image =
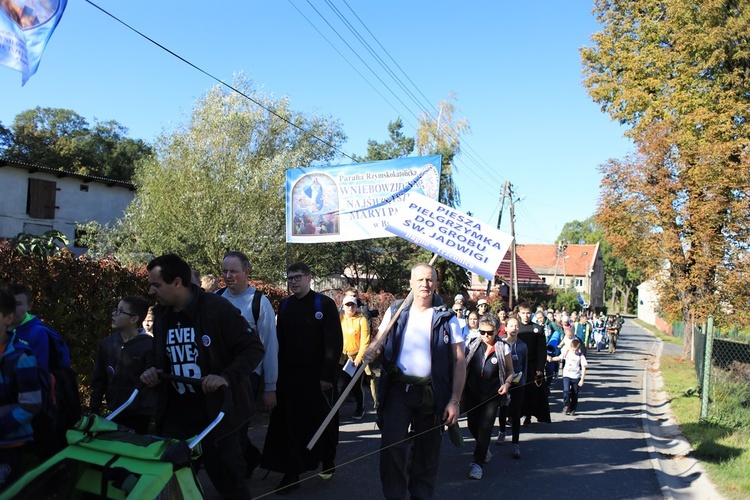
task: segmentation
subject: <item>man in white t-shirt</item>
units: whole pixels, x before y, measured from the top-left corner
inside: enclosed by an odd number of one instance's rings
[[[421,263],[412,267],[410,283],[414,301],[403,310],[392,328],[385,331],[399,304],[398,300],[386,311],[377,336],[365,354],[365,359],[370,361],[383,352],[383,371],[380,382],[378,420],[382,433],[380,460],[380,472],[383,494],[387,498],[405,498],[408,490],[412,498],[432,498],[434,490],[439,462],[442,426],[436,424],[455,425],[460,414],[460,402],[466,374],[462,330],[455,316],[435,293],[437,283],[435,270],[427,264]],[[408,436],[410,425],[415,433],[411,467],[407,467]],[[384,335],[388,335],[380,348],[378,339]]]

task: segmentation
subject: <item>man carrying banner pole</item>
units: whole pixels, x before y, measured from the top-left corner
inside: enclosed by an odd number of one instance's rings
[[[396,312],[391,315],[390,321],[383,320],[379,329],[378,338],[370,342],[371,353],[376,351],[379,353],[368,359],[366,355],[363,361],[352,376],[351,380],[341,393],[338,400],[320,426],[318,430],[313,436],[306,447],[309,451],[313,448],[327,426],[333,418],[336,413],[346,400],[349,394],[369,363],[378,356],[381,348],[386,336],[380,334],[381,331],[387,332],[391,329],[398,319],[403,309],[411,306],[413,298],[413,289],[401,303]],[[438,256],[435,253],[430,261],[430,267],[434,264]]]
[[[386,498],[405,498],[407,489],[413,498],[432,498],[438,470],[443,425],[453,426],[460,416],[460,402],[466,374],[463,339],[460,327],[452,311],[444,305],[441,298],[435,294],[437,277],[434,268],[428,264],[421,263],[412,267],[410,283],[413,295],[413,303],[404,310],[390,331],[380,330],[377,337],[385,337],[382,347],[383,357],[383,370],[380,381],[378,419],[382,434],[380,457],[380,473],[383,493]],[[408,437],[410,425],[415,432],[411,466],[407,467]],[[365,354],[365,359],[374,359],[380,352],[371,348]],[[398,304],[396,301],[385,314],[384,323],[393,314]]]

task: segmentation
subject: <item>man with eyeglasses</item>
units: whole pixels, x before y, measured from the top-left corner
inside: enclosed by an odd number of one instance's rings
[[[338,415],[334,417],[312,450],[305,448],[336,401],[336,385],[343,344],[343,336],[337,306],[332,299],[311,289],[311,270],[305,263],[297,262],[287,268],[287,282],[292,294],[280,304],[277,320],[277,334],[279,346],[279,375],[277,385],[277,405],[271,414],[260,467],[285,474],[277,487],[277,493],[284,494],[300,488],[299,474],[309,470],[316,470],[322,462],[322,471],[319,475],[325,479],[331,478],[335,471],[335,458],[338,441]]]
[[[157,299],[158,305],[154,307],[154,346],[147,360],[147,368],[139,378],[148,387],[160,386],[157,408],[156,429],[158,435],[180,439],[187,439],[201,432],[218,413],[224,400],[218,389],[228,386],[232,402],[222,421],[201,441],[203,463],[214,486],[224,498],[250,498],[250,492],[245,482],[246,466],[241,445],[241,433],[254,411],[254,402],[251,396],[250,375],[263,358],[264,348],[258,334],[252,330],[237,308],[216,294],[206,292],[191,282],[191,267],[175,253],[154,258],[147,266],[150,295]],[[200,388],[178,382],[160,383],[159,370],[182,376],[201,380]]]
[[[149,302],[142,297],[126,296],[121,299],[112,313],[111,325],[115,332],[103,339],[98,345],[91,380],[90,410],[92,414],[101,414],[102,399],[106,397],[107,408],[112,412],[124,404],[139,385],[139,376],[148,367],[145,365],[147,354],[153,347],[153,337],[140,327],[149,310]],[[141,434],[145,434],[156,408],[156,395],[152,389],[143,389],[137,399],[112,420]]]
[[[435,293],[437,282],[436,272],[429,264],[421,263],[411,268],[410,284],[414,301],[402,311],[395,324],[389,331],[385,331],[393,316],[403,301],[395,301],[384,315],[377,337],[387,336],[381,348],[377,348],[377,338],[365,354],[368,362],[383,353],[383,371],[380,382],[378,418],[382,434],[380,457],[380,472],[383,495],[387,498],[406,498],[407,490],[413,498],[432,498],[437,477],[443,425],[454,426],[460,414],[460,402],[466,375],[463,335],[455,316]],[[410,466],[406,465],[410,442],[407,438],[411,426],[415,432]]]

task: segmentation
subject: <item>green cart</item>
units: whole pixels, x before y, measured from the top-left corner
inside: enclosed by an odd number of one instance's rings
[[[66,434],[68,446],[34,469],[29,471],[0,495],[0,500],[17,498],[30,499],[64,498],[77,499],[101,498],[124,499],[203,499],[203,491],[191,465],[193,460],[200,455],[200,441],[222,420],[229,403],[229,392],[224,386],[224,406],[214,420],[197,436],[189,441],[163,438],[155,436],[139,435],[111,420],[135,400],[139,391],[135,390],[127,402],[106,418],[95,415],[85,416]],[[199,387],[201,380],[162,374],[163,379],[186,383]]]

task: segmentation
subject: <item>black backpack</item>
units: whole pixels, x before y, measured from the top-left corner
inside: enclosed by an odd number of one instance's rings
[[[67,430],[72,428],[81,418],[81,405],[80,394],[77,379],[77,374],[68,363],[70,358],[68,348],[61,336],[56,332],[47,327],[47,331],[49,343],[49,374],[53,377],[54,393],[58,411],[56,426],[61,449],[65,443],[65,434]]]

